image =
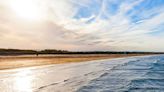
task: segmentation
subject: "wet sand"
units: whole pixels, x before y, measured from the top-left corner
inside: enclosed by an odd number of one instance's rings
[[[100,60],[95,60],[88,62],[71,63],[47,65],[48,66],[40,66],[24,68],[13,69],[5,70],[1,70],[0,73],[0,88],[1,92],[111,92],[109,91],[116,92],[163,92],[164,86],[164,78],[163,80],[164,72],[164,66],[163,68],[164,60],[164,55],[149,55],[147,56],[139,56],[120,58]]]
[[[58,54],[60,55],[43,55],[35,56],[30,55],[16,56],[0,56],[0,70],[9,69],[25,67],[38,66],[45,65],[58,64],[65,63],[78,62],[82,62],[96,60],[106,59],[115,58],[125,57],[134,56],[140,56],[145,54],[82,54],[84,55],[76,54],[66,55],[62,55]]]

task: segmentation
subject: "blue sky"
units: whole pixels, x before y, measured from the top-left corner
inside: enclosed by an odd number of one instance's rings
[[[1,16],[0,17],[0,30],[1,40],[0,47],[15,48],[39,49],[50,48],[60,49],[75,50],[101,50],[124,51],[164,51],[164,0],[45,0],[23,0],[23,2],[20,0],[15,0],[15,2],[11,3],[12,0],[1,0],[0,3]],[[25,41],[31,43],[29,46],[25,45]],[[14,45],[10,45],[11,42]]]

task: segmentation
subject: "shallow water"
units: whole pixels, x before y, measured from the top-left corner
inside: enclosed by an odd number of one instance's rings
[[[76,91],[79,92],[164,92],[164,56],[151,56],[153,57],[141,58],[136,58],[136,60],[133,60],[116,67],[110,70],[105,72],[104,75],[100,76],[100,77],[90,81],[87,85],[83,86]]]
[[[158,55],[154,56],[142,56],[127,58],[113,59],[99,60],[88,62],[75,63],[65,64],[51,65],[47,66],[43,66],[28,68],[24,68],[9,70],[1,70],[0,73],[0,88],[1,92],[164,92],[164,55]]]

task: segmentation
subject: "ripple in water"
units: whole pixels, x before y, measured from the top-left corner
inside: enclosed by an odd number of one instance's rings
[[[153,57],[141,58],[137,60],[131,61],[127,63],[120,66],[115,67],[112,69],[108,71],[107,71],[98,78],[90,81],[88,84],[78,89],[77,92],[164,92],[164,57],[162,56],[155,56]]]

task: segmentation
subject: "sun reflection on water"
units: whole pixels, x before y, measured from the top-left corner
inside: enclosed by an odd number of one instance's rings
[[[32,82],[33,78],[34,77],[30,76],[27,75],[33,72],[30,70],[23,70],[25,71],[21,71],[16,74],[20,77],[16,77],[14,80],[15,82],[14,83],[14,87],[16,90],[14,91],[19,92],[33,92],[32,89],[33,91],[32,86]]]

